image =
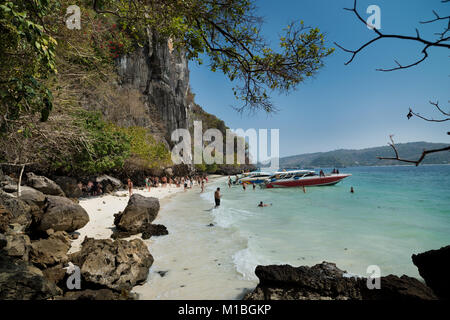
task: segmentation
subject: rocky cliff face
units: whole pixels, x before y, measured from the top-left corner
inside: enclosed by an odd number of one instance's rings
[[[120,86],[126,91],[129,96],[130,104],[134,101],[138,104],[143,103],[143,110],[130,118],[127,125],[136,125],[148,127],[155,133],[160,134],[169,142],[172,131],[178,128],[188,128],[188,106],[186,100],[189,87],[189,76],[188,63],[184,54],[172,48],[170,41],[161,41],[156,34],[149,34],[148,41],[145,47],[138,49],[133,53],[122,56],[117,62]]]

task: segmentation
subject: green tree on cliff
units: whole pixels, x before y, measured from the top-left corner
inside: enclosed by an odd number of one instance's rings
[[[200,54],[207,54],[211,71],[221,71],[232,81],[237,83],[233,89],[236,97],[239,101],[238,110],[263,110],[270,112],[275,110],[268,94],[273,91],[288,93],[307,78],[315,75],[323,65],[323,59],[332,53],[333,49],[327,49],[324,44],[324,35],[316,28],[306,27],[303,22],[292,23],[285,28],[279,42],[279,50],[269,46],[261,34],[262,19],[256,15],[255,1],[249,0],[175,0],[171,1],[159,0],[92,0],[85,3],[91,3],[95,11],[100,14],[112,15],[118,18],[124,28],[135,34],[144,34],[147,26],[164,37],[173,39],[174,45],[187,50],[188,58],[200,60]]]

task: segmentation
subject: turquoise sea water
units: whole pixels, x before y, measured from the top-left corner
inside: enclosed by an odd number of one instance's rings
[[[270,189],[248,188],[243,192],[242,187],[234,186],[229,190],[224,179],[208,187],[207,192],[202,195],[203,199],[212,202],[214,188],[219,185],[222,190],[222,204],[220,208],[210,211],[217,226],[237,233],[246,240],[247,246],[233,253],[232,257],[237,271],[246,279],[255,279],[254,268],[259,264],[274,264],[311,265],[325,261],[335,262],[337,266],[351,273],[367,276],[366,272],[368,265],[379,265],[382,275],[392,274],[419,277],[416,267],[412,263],[410,255],[450,244],[450,165],[430,165],[426,166],[360,167],[340,169],[341,173],[352,173],[351,177],[334,186],[307,188],[306,194],[299,188]],[[272,207],[258,208],[258,202],[272,203]],[[349,192],[351,185],[355,190],[354,195]]]

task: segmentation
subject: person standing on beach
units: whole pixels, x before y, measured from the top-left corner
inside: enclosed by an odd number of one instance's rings
[[[217,188],[214,194],[215,204],[215,208],[219,207],[220,205],[220,200],[221,196],[220,192],[220,188]]]
[[[129,193],[130,198],[133,193],[133,189],[132,191],[133,187],[133,183],[130,178],[127,182]]]
[[[149,177],[146,177],[145,179],[145,183],[148,191],[149,193],[151,189],[151,182]]]
[[[246,188],[246,183],[242,183],[243,189],[245,192]]]
[[[203,178],[201,181],[201,193],[205,192],[204,191],[205,184],[205,180]]]
[[[256,184],[254,182],[252,185],[253,190],[257,189],[256,188]]]
[[[228,178],[228,187],[231,188],[231,184],[232,184],[230,175]]]

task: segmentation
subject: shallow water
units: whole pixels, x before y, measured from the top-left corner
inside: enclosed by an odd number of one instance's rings
[[[442,247],[450,244],[450,166],[431,166],[363,167],[342,169],[341,172],[351,173],[351,176],[335,186],[307,188],[306,194],[299,188],[277,189],[262,189],[258,188],[254,191],[248,188],[245,192],[239,187],[224,190],[222,212],[214,212],[215,220],[220,226],[237,228],[244,237],[248,238],[248,247],[233,254],[237,270],[247,279],[255,279],[253,271],[256,264],[275,264],[286,263],[294,265],[312,265],[325,260],[334,262],[341,268],[355,274],[366,275],[368,265],[379,265],[382,275],[392,274],[405,274],[419,278],[418,272],[411,260],[411,254]],[[273,203],[272,207],[256,208],[258,202]],[[349,192],[351,185],[355,190],[354,195]]]
[[[312,265],[325,261],[335,262],[337,266],[353,274],[367,276],[366,270],[369,265],[378,265],[382,275],[392,274],[419,277],[418,271],[411,261],[411,254],[450,245],[450,165],[435,166],[362,167],[341,169],[342,173],[352,173],[351,177],[334,186],[307,188],[305,195],[301,188],[243,190],[236,186],[228,189],[225,177],[207,185],[207,192],[192,191],[177,197],[175,201],[163,207],[156,222],[167,225],[170,235],[153,240],[149,248],[155,259],[147,284],[137,289],[143,298],[176,299],[226,299],[241,298],[242,292],[258,284],[253,269],[259,264],[271,264]],[[214,189],[218,186],[222,188],[222,202],[220,208],[212,210]],[[258,202],[272,203],[271,207],[257,208]],[[170,270],[163,278],[155,271]],[[354,195],[349,192],[351,185],[355,190]],[[215,227],[206,227],[211,221]]]
[[[139,294],[141,299],[241,299],[244,294],[255,287],[257,282],[245,280],[237,271],[232,258],[233,254],[245,248],[248,242],[234,230],[208,226],[214,222],[211,213],[212,205],[210,201],[205,201],[199,196],[200,188],[195,186],[193,190],[176,196],[176,200],[163,205],[157,218],[154,223],[163,224],[168,228],[169,236],[155,237],[148,241],[149,249],[155,260],[150,270],[148,281],[144,285],[135,287],[133,291]]]

